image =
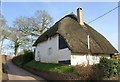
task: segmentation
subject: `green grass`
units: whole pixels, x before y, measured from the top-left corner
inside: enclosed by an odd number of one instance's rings
[[[33,60],[24,65],[34,69],[41,71],[55,72],[59,73],[68,74],[73,74],[73,68],[71,66],[62,64],[59,64],[47,63],[36,62]]]

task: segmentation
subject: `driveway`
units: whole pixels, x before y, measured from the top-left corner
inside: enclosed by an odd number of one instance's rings
[[[11,60],[10,60],[5,64],[5,68],[8,73],[8,76],[9,80],[27,80],[32,81],[30,80],[34,81],[33,80],[36,82],[48,82],[46,81],[42,78],[31,73],[23,69],[18,67],[11,62]]]

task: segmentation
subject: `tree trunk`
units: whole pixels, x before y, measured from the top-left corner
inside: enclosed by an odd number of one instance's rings
[[[17,53],[19,46],[19,42],[15,42],[14,47],[14,54],[16,57]]]
[[[43,20],[42,24],[41,33],[43,34],[44,33],[45,25],[45,21]]]

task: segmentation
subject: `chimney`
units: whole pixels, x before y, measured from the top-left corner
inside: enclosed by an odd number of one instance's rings
[[[80,25],[84,25],[83,15],[82,10],[82,8],[78,8],[77,11],[77,15],[78,21]]]

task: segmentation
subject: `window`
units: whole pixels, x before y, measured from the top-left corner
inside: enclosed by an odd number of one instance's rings
[[[93,61],[93,64],[96,64],[98,61],[98,56],[97,55],[93,55],[92,57]]]
[[[52,48],[48,48],[48,55],[51,55],[52,53]]]
[[[93,55],[92,58],[94,60],[96,60],[96,56]]]
[[[40,52],[38,50],[37,55],[38,61],[42,60],[41,59],[40,56]]]
[[[61,36],[59,36],[59,49],[61,49],[68,48],[68,47],[63,37]]]
[[[71,61],[69,60],[65,60],[61,61],[57,61],[61,64],[71,64]]]

